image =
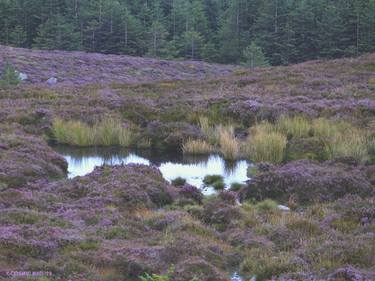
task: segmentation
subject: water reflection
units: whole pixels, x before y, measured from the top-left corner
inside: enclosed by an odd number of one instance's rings
[[[149,150],[139,150],[139,151],[115,148],[78,148],[62,146],[54,147],[60,154],[64,156],[69,165],[68,167],[69,177],[83,176],[91,172],[96,166],[100,166],[104,164],[114,165],[134,163],[148,165],[154,165],[158,167],[166,180],[170,181],[178,177],[185,178],[189,184],[203,188],[203,178],[207,175],[217,174],[222,175],[227,186],[234,182],[243,182],[248,180],[247,173],[247,169],[250,164],[244,160],[235,161],[231,162],[225,161],[218,155],[198,156],[187,156],[180,153],[165,152],[161,153]],[[212,188],[207,188],[203,190],[207,195],[213,192]]]

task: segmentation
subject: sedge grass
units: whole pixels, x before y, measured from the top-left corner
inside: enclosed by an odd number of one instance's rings
[[[53,132],[55,139],[58,143],[79,146],[121,146],[128,147],[132,145],[134,134],[130,128],[122,126],[120,122],[114,119],[105,119],[96,123],[92,126],[80,121],[67,121],[60,119],[55,119],[53,122]]]
[[[256,127],[251,130],[250,136],[246,145],[246,151],[250,159],[256,162],[261,162],[280,163],[283,161],[285,153],[287,142],[286,136],[280,133],[267,130],[270,128],[262,126],[264,127]]]
[[[183,153],[186,154],[193,154],[197,155],[204,154],[208,154],[214,152],[215,152],[215,147],[203,140],[188,140],[187,142],[183,144],[182,149]]]
[[[240,155],[240,144],[238,140],[236,138],[234,132],[234,127],[232,126],[219,126],[217,129],[219,142],[220,150],[220,151],[224,158],[228,160],[232,160],[237,159]]]

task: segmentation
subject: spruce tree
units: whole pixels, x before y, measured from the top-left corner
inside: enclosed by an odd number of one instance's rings
[[[243,65],[250,68],[268,66],[269,64],[261,48],[253,41],[244,51],[245,63],[244,61]]]

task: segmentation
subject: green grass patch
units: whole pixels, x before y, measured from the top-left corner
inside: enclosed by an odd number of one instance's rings
[[[132,146],[135,135],[131,129],[123,126],[119,120],[111,119],[105,119],[90,126],[80,121],[66,121],[58,118],[53,121],[53,134],[55,139],[58,143],[79,146],[120,146],[127,147]]]

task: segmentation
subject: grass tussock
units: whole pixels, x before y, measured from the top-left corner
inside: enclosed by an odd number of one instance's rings
[[[215,126],[211,126],[209,122],[209,119],[206,117],[201,116],[200,118],[199,116],[199,125],[201,129],[201,130],[206,137],[208,141],[211,145],[215,145],[218,144],[219,141],[216,127]]]
[[[278,119],[276,126],[276,128],[279,132],[284,134],[288,136],[299,138],[308,137],[311,129],[311,124],[309,120],[301,116],[287,117],[289,116],[283,116]]]
[[[357,128],[348,122],[340,121],[333,121],[323,118],[309,120],[303,117],[287,117],[283,116],[274,124],[267,122],[263,122],[254,126],[250,130],[250,135],[245,146],[246,153],[250,159],[256,162],[264,162],[279,163],[283,161],[289,150],[287,147],[288,139],[294,139],[307,140],[314,138],[320,141],[323,145],[324,155],[329,159],[346,156],[355,158],[358,162],[364,162],[368,160],[371,149],[371,142],[368,130]],[[319,151],[314,152],[319,154]]]
[[[335,134],[326,144],[326,151],[330,158],[343,157],[352,157],[360,162],[364,162],[368,159],[369,155],[369,143],[367,133],[361,130],[353,128],[344,132]]]
[[[266,123],[252,129],[246,147],[247,154],[250,159],[256,162],[263,162],[280,163],[283,161],[287,143],[287,139],[285,135],[281,134],[281,133],[270,130],[270,125]]]
[[[234,127],[232,126],[220,126],[217,128],[218,134],[219,144],[221,153],[225,159],[232,160],[237,159],[240,155],[240,143],[236,138],[234,132]]]
[[[207,154],[215,152],[215,147],[203,140],[188,140],[187,142],[183,144],[182,150],[184,154],[193,154],[198,155],[203,154]]]
[[[67,121],[60,119],[55,119],[53,122],[53,132],[55,139],[58,143],[79,146],[122,146],[127,147],[132,146],[134,134],[131,129],[121,125],[121,123],[114,119],[105,119],[90,126],[87,124],[80,121]]]

